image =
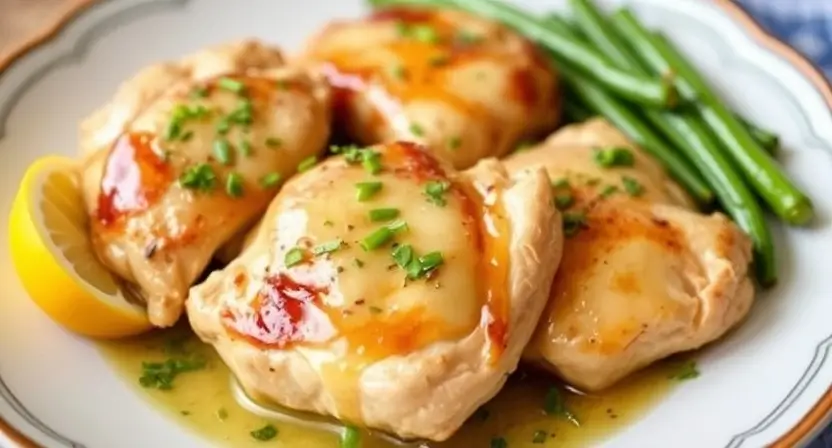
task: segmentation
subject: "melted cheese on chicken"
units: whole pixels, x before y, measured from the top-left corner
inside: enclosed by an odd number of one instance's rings
[[[261,215],[277,192],[281,179],[294,173],[301,161],[322,151],[329,133],[330,90],[323,80],[299,70],[284,67],[280,54],[251,41],[218,47],[177,63],[165,64],[148,69],[124,85],[113,102],[91,117],[83,127],[82,147],[87,153],[82,175],[85,202],[92,219],[92,241],[99,258],[118,275],[136,285],[146,300],[151,322],[158,326],[170,326],[180,317],[187,291],[222,244]]]
[[[565,240],[562,266],[554,279],[548,306],[524,355],[526,360],[552,370],[574,386],[591,391],[606,388],[634,371],[671,354],[697,348],[720,337],[746,315],[753,301],[753,288],[747,272],[752,253],[749,238],[722,214],[702,215],[688,209],[689,201],[650,159],[605,121],[594,121],[565,128],[538,147],[512,157],[506,162],[510,169],[519,170],[534,166],[544,166],[552,178],[556,201],[563,209],[567,232],[572,235]],[[634,155],[633,165],[602,168],[595,159],[599,151],[627,149]]]
[[[552,207],[548,179],[542,170],[527,170],[512,183],[498,163],[488,160],[464,175],[455,174],[417,146],[406,142],[360,150],[352,149],[291,180],[272,203],[257,232],[239,258],[191,290],[187,312],[197,335],[214,345],[250,395],[294,408],[332,415],[347,421],[393,432],[404,436],[445,440],[483,403],[496,393],[516,364],[546,301],[546,278],[554,273],[560,257],[560,220]]]
[[[557,83],[551,66],[532,44],[519,35],[499,24],[459,12],[445,10],[391,9],[378,12],[366,20],[334,23],[312,40],[306,57],[318,65],[336,89],[337,118],[342,121],[345,132],[358,141],[367,144],[396,140],[407,140],[425,143],[436,153],[458,168],[470,167],[484,157],[504,155],[521,139],[551,131],[560,115]]]

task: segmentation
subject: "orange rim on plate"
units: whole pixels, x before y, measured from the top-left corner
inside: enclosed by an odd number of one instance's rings
[[[732,0],[711,0],[727,14],[748,31],[761,45],[784,58],[807,78],[823,96],[829,108],[832,109],[832,86],[818,68],[808,59],[796,50],[766,31],[739,5]],[[828,390],[804,417],[790,430],[773,443],[769,448],[792,448],[805,441],[824,425],[832,413],[832,385]],[[0,74],[23,56],[55,37],[66,25],[86,10],[96,0],[77,0],[78,4],[65,13],[54,23],[48,26],[0,60]],[[0,433],[22,448],[40,448],[36,443],[0,417]]]

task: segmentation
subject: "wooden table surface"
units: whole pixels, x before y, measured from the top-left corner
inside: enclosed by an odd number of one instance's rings
[[[50,34],[73,12],[92,0],[0,0],[0,69],[4,68],[11,59],[27,48]]]

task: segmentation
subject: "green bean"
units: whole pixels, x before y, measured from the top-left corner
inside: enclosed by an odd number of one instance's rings
[[[661,112],[647,110],[644,115],[677,147],[683,151],[712,187],[723,207],[742,229],[749,234],[754,244],[757,278],[762,285],[769,286],[776,282],[777,274],[773,240],[762,210],[753,194],[725,156],[707,128],[696,115],[688,111]],[[625,68],[649,74],[649,69],[639,61],[622,38],[590,0],[570,0],[576,22],[585,35],[612,60]]]
[[[581,102],[580,99],[571,97],[574,95],[568,95],[564,97],[563,106],[564,114],[568,120],[574,123],[584,121],[590,118],[596,114]]]
[[[639,104],[652,107],[667,108],[674,107],[678,96],[671,80],[648,77],[631,73],[617,68],[603,57],[592,47],[582,42],[577,42],[567,36],[549,30],[543,21],[518,9],[495,0],[368,0],[375,7],[381,7],[402,5],[433,6],[451,6],[502,22],[516,29],[530,39],[542,44],[560,60],[565,61],[619,96]]]
[[[741,122],[759,145],[768,153],[773,156],[776,156],[780,144],[778,135],[755,124],[738,115],[735,114],[737,120]]]
[[[663,36],[653,34],[646,30],[628,10],[620,10],[612,16],[612,23],[621,35],[631,44],[642,61],[659,73],[676,73],[676,86],[683,96],[696,104],[697,112],[716,135],[733,160],[745,175],[746,180],[777,215],[791,225],[802,225],[808,223],[814,215],[811,200],[792,183],[767,153],[757,143],[747,130],[717,96],[703,78]]]
[[[710,202],[713,194],[705,183],[693,169],[670,148],[668,144],[622,102],[587,79],[574,69],[564,64],[560,64],[559,68],[564,80],[586,105],[605,117],[627,136],[663,163],[673,177],[678,181],[699,201],[705,203]]]

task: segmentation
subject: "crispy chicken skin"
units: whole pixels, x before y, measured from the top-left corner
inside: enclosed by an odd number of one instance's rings
[[[192,289],[186,306],[192,326],[202,339],[214,346],[251,396],[293,408],[332,415],[342,420],[385,430],[406,438],[447,439],[482,404],[495,395],[515,368],[548,297],[548,282],[559,264],[562,241],[560,214],[553,208],[548,178],[543,169],[524,170],[510,179],[500,163],[489,158],[465,173],[456,173],[414,143],[391,143],[373,148],[384,169],[373,176],[350,154],[329,159],[291,180],[273,201],[257,232],[237,260]],[[357,182],[380,182],[381,187],[363,201],[356,197]],[[366,237],[384,232],[382,228],[393,229],[380,247],[364,247]],[[371,209],[394,208],[400,211],[378,219],[371,219]]]
[[[524,353],[524,359],[553,371],[574,386],[589,391],[604,389],[636,370],[674,353],[695,349],[720,337],[749,313],[754,293],[748,271],[751,255],[750,239],[722,214],[704,215],[688,209],[689,202],[655,164],[605,121],[594,120],[587,123],[567,127],[536,148],[509,158],[505,163],[512,172],[543,165],[551,176],[556,197],[573,196],[574,202],[564,213],[565,221],[585,213],[585,224],[565,231],[574,235],[565,239],[562,263],[552,285],[549,302],[532,340]],[[601,168],[593,159],[595,149],[628,146],[636,156],[633,167]]]
[[[366,19],[333,23],[311,40],[304,58],[319,66],[335,88],[337,117],[350,137],[364,144],[401,140],[422,142],[459,169],[468,168],[482,158],[502,156],[512,150],[521,139],[534,136],[540,137],[553,130],[560,116],[558,81],[552,67],[533,45],[518,34],[499,24],[460,12],[448,10],[389,9],[378,12]]]
[[[319,76],[285,66],[280,53],[251,40],[215,47],[174,62],[151,66],[123,85],[111,101],[82,124],[81,145],[85,158],[82,176],[84,199],[92,220],[91,234],[95,250],[102,262],[137,288],[147,302],[150,321],[158,327],[171,326],[181,316],[187,291],[221,245],[263,213],[279,187],[279,178],[293,174],[301,161],[322,151],[328,138],[331,112],[331,94],[327,83]]]

